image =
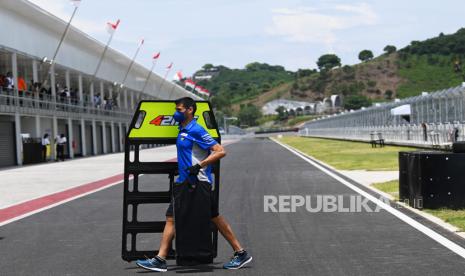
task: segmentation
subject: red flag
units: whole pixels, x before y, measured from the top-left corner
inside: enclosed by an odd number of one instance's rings
[[[81,0],[70,0],[72,5],[76,7],[79,7]]]
[[[107,23],[107,31],[111,34],[113,34],[116,30],[117,29],[120,22],[119,18],[115,24],[114,24],[110,22]]]
[[[142,38],[139,44],[139,48],[140,47],[144,44],[144,38]]]
[[[173,62],[172,62],[165,68],[168,70],[170,70],[172,68]]]
[[[159,52],[155,54],[154,53],[153,58],[154,60],[158,59],[160,56],[160,52]]]
[[[185,86],[187,87],[194,88],[196,86],[195,82],[191,79],[186,79],[185,82]]]
[[[178,71],[176,74],[174,79],[178,80],[179,81],[183,78],[182,73],[182,71]]]

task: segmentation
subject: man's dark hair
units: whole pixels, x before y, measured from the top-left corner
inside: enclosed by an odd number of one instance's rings
[[[191,106],[193,109],[193,114],[195,114],[196,110],[196,104],[194,100],[192,98],[188,97],[182,97],[184,98],[180,98],[174,101],[176,105],[182,104],[186,109],[189,109]]]

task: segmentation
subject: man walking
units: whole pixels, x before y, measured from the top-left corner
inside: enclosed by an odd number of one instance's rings
[[[196,109],[196,103],[191,97],[184,97],[175,101],[176,107],[176,111],[173,117],[179,124],[179,132],[176,144],[177,150],[179,176],[175,183],[182,183],[185,181],[193,181],[198,182],[198,185],[209,184],[211,191],[212,180],[211,176],[212,168],[212,164],[222,158],[226,155],[224,148],[213,139],[202,126],[199,125],[194,117]],[[211,219],[222,235],[229,243],[234,251],[234,254],[230,261],[222,266],[226,269],[239,269],[251,261],[252,257],[243,249],[227,221],[218,213],[217,204],[213,203],[214,197],[212,197],[212,208]],[[167,271],[166,258],[175,233],[173,214],[173,202],[171,202],[166,212],[166,222],[158,255],[154,258],[136,261],[137,265],[148,270],[163,272]]]
[[[60,161],[58,160],[64,161],[65,159],[64,153],[65,147],[67,143],[67,140],[64,134],[60,134],[62,135],[56,137],[56,148],[57,156],[56,161]]]
[[[50,146],[50,142],[48,133],[45,133],[43,137],[41,142],[42,146],[42,161],[45,162],[47,161],[47,147]]]

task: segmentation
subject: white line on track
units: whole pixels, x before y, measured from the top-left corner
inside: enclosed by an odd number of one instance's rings
[[[275,142],[320,170],[328,175],[356,192],[369,200],[396,217],[419,231],[452,251],[461,257],[465,259],[465,248],[457,244],[422,224],[387,204],[366,192],[337,175],[314,161],[304,153],[280,142],[272,138],[270,139]]]

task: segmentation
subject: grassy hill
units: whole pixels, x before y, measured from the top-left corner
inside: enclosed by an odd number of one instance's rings
[[[402,98],[417,95],[423,91],[433,91],[447,88],[459,85],[463,80],[463,76],[461,72],[455,72],[454,67],[454,63],[457,57],[453,55],[448,56],[434,54],[436,55],[410,55],[404,60],[399,60],[400,67],[397,74],[403,79],[405,80],[397,89],[397,97]]]
[[[224,66],[215,66],[218,70],[218,74],[210,80],[203,80],[197,83],[205,87],[214,93],[212,100],[213,105],[220,109],[229,109],[232,105],[246,101],[252,98],[258,97],[274,88],[287,83],[294,79],[294,72],[286,71],[284,67],[280,66],[274,66],[258,62],[248,64],[244,69],[231,69]]]

